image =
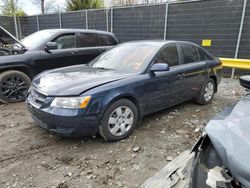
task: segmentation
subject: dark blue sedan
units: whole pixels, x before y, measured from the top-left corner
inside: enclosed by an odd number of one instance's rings
[[[194,100],[200,104],[206,104],[211,101],[221,79],[221,62],[206,51],[195,44],[187,42],[171,41],[141,41],[121,44],[106,52],[99,56],[88,65],[82,65],[74,66],[47,71],[35,77],[26,100],[28,109],[36,123],[41,127],[50,131],[61,135],[76,136],[80,136],[93,135],[99,132],[99,134],[109,141],[115,141],[123,139],[130,135],[136,125],[140,120],[144,116],[188,100]]]

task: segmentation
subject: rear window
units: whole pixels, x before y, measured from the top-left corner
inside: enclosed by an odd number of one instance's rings
[[[197,47],[190,45],[183,45],[182,43],[181,48],[183,56],[184,64],[192,63],[194,62],[198,62],[200,61],[200,57],[199,56]]]
[[[211,60],[215,59],[213,57],[206,53],[203,49],[199,48],[199,53],[201,62],[202,61]]]

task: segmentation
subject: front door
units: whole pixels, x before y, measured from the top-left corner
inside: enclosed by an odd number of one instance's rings
[[[182,71],[179,64],[179,55],[176,45],[169,45],[163,49],[155,59],[153,63],[160,63],[164,62],[168,64],[170,68],[170,71],[154,72],[149,71],[147,80],[144,85],[144,92],[145,90],[144,99],[145,103],[143,105],[143,110],[145,114],[147,114],[164,109],[179,103],[183,101],[182,97],[184,85],[180,75]]]
[[[57,37],[53,40],[51,41],[57,43],[57,49],[51,50],[49,51],[51,52],[47,52],[43,50],[41,51],[40,58],[36,61],[35,66],[36,64],[35,70],[36,68],[37,73],[45,70],[63,67],[77,64],[77,54],[78,50],[77,45],[76,34],[74,33],[66,33],[68,34],[63,34]]]

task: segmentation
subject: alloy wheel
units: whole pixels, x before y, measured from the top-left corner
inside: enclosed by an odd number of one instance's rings
[[[21,100],[22,100],[25,98],[28,91],[29,86],[28,83],[19,76],[17,75],[10,75],[5,77],[4,77],[0,84],[0,90],[2,97],[3,97],[9,101],[11,102],[15,102]]]

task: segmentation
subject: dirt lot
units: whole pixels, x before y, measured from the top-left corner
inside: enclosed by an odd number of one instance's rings
[[[214,99],[212,104],[202,106],[189,102],[155,114],[147,117],[143,121],[129,138],[123,141],[115,143],[108,143],[98,136],[96,137],[77,139],[64,138],[53,135],[35,126],[25,108],[24,103],[5,105],[0,105],[0,187],[56,187],[60,188],[75,187],[102,187],[138,187],[147,179],[154,174],[168,163],[167,158],[170,160],[184,150],[189,149],[201,133],[204,126],[211,118],[225,107],[234,103],[245,93],[243,88],[239,85],[238,80],[224,79],[221,84],[219,90]]]

